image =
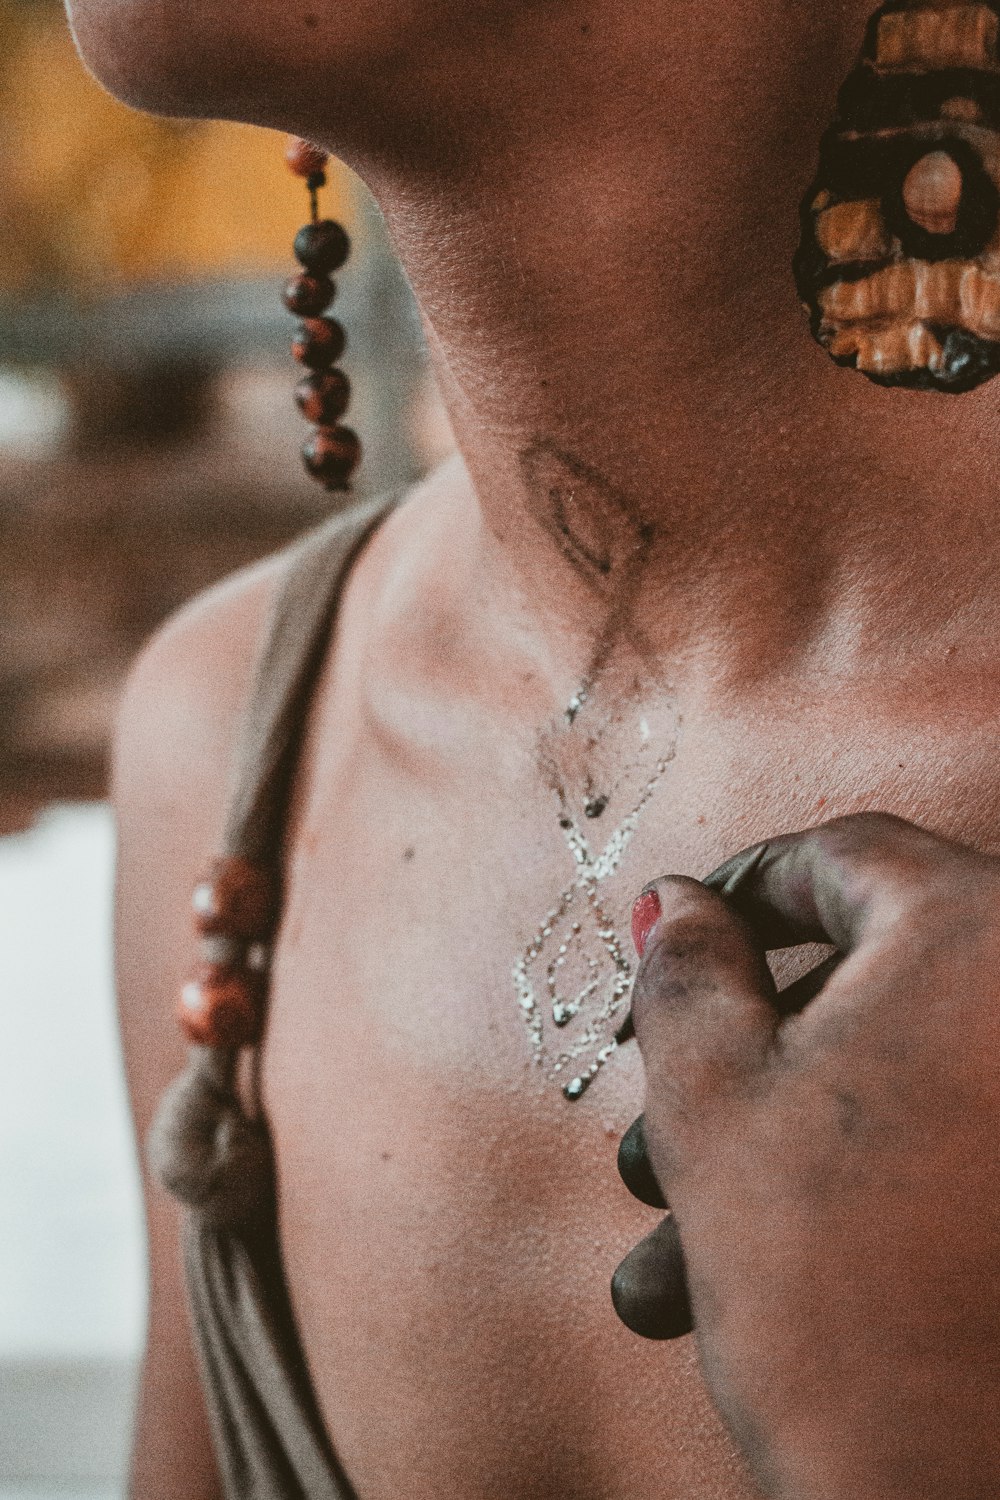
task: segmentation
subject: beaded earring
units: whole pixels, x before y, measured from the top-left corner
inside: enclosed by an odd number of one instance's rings
[[[795,265],[799,293],[809,313],[814,336],[838,364],[854,368],[878,384],[957,393],[971,390],[1000,372],[1000,5],[940,0],[889,0],[871,17],[860,61],[840,90],[836,119],[821,142],[819,172],[802,208],[802,238]]]
[[[277,882],[270,869],[238,853],[216,859],[193,893],[192,904],[200,951],[198,968],[181,993],[177,1016],[188,1041],[197,1046],[231,1052],[260,1040],[271,939],[277,915]],[[327,153],[308,142],[293,137],[285,154],[288,167],[307,182],[312,216],[295,237],[294,252],[302,270],[285,285],[284,306],[302,319],[291,352],[306,372],[294,393],[301,412],[317,427],[302,451],[306,469],[328,489],[345,491],[362,453],[355,432],[338,422],[349,404],[350,388],[346,375],[334,366],[347,345],[342,324],[325,315],[337,291],[330,275],[346,262],[351,244],[341,224],[319,217],[318,194],[326,181]]]
[[[350,386],[344,372],[334,367],[346,347],[346,336],[341,323],[325,315],[337,292],[331,273],[341,268],[350,253],[350,240],[340,223],[319,217],[318,192],[326,183],[327,152],[304,140],[292,137],[285,156],[291,172],[304,179],[310,195],[311,219],[297,233],[293,250],[302,270],[287,283],[283,297],[286,308],[303,319],[291,348],[294,357],[308,372],[296,387],[295,397],[302,414],[317,427],[302,449],[306,470],[329,490],[346,491],[361,454],[360,442],[354,431],[338,422],[349,404]]]

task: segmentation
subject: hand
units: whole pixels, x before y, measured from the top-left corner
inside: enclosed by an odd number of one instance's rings
[[[647,1077],[646,1113],[622,1145],[624,1175],[647,1201],[670,1202],[673,1214],[618,1268],[615,1303],[629,1325],[661,1338],[687,1330],[692,1316],[704,1374],[714,1399],[767,1495],[799,1500],[993,1499],[1000,1484],[1000,863],[885,815],[861,815],[761,845],[725,865],[705,884],[673,876],[654,883],[661,907],[636,978],[632,1012]],[[831,943],[838,954],[818,975],[778,995],[764,958],[765,950],[808,942]]]

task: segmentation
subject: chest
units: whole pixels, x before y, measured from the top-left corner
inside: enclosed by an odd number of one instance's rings
[[[265,1056],[265,1087],[281,1178],[282,1237],[293,1298],[326,1423],[363,1500],[405,1491],[414,1496],[538,1495],[596,1497],[734,1497],[751,1493],[699,1381],[692,1340],[661,1348],[636,1341],[613,1318],[607,1286],[616,1262],[657,1220],[619,1185],[614,1165],[619,1137],[642,1107],[641,1063],[633,1046],[610,1052],[579,1102],[567,1103],[562,1087],[592,1071],[625,1013],[633,957],[627,938],[629,904],[646,880],[667,870],[699,875],[753,840],[865,807],[882,807],[989,848],[1000,819],[990,712],[968,697],[940,706],[872,694],[836,701],[761,702],[729,711],[638,709],[602,741],[527,748],[518,737],[469,735],[458,752],[407,754],[360,733],[318,747],[293,850]]]

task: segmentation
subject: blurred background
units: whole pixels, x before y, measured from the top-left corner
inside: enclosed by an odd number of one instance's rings
[[[283,165],[284,138],[244,127],[159,121],[135,114],[107,97],[83,71],[56,0],[0,0],[0,997],[5,1042],[0,1054],[0,1500],[122,1496],[133,1386],[145,1319],[142,1223],[116,1031],[111,975],[113,829],[106,804],[108,747],[123,676],[142,641],[178,604],[234,568],[279,547],[340,504],[305,475],[297,453],[308,430],[291,402],[297,372],[287,349],[293,321],[280,304],[281,285],[292,272],[291,240],[308,213],[306,189]],[[347,369],[354,392],[349,418],[366,453],[354,487],[358,499],[419,475],[450,449],[450,432],[427,371],[417,315],[372,203],[354,178],[334,166],[320,206],[351,232],[354,253],[340,276],[336,314],[348,329]]]

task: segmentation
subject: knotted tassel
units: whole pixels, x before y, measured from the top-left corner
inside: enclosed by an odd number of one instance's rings
[[[273,1163],[266,1126],[246,1116],[234,1089],[235,1054],[207,1047],[192,1047],[187,1068],[166,1091],[148,1136],[147,1150],[151,1169],[164,1186],[210,1227],[233,1228],[264,1219],[274,1212]]]

